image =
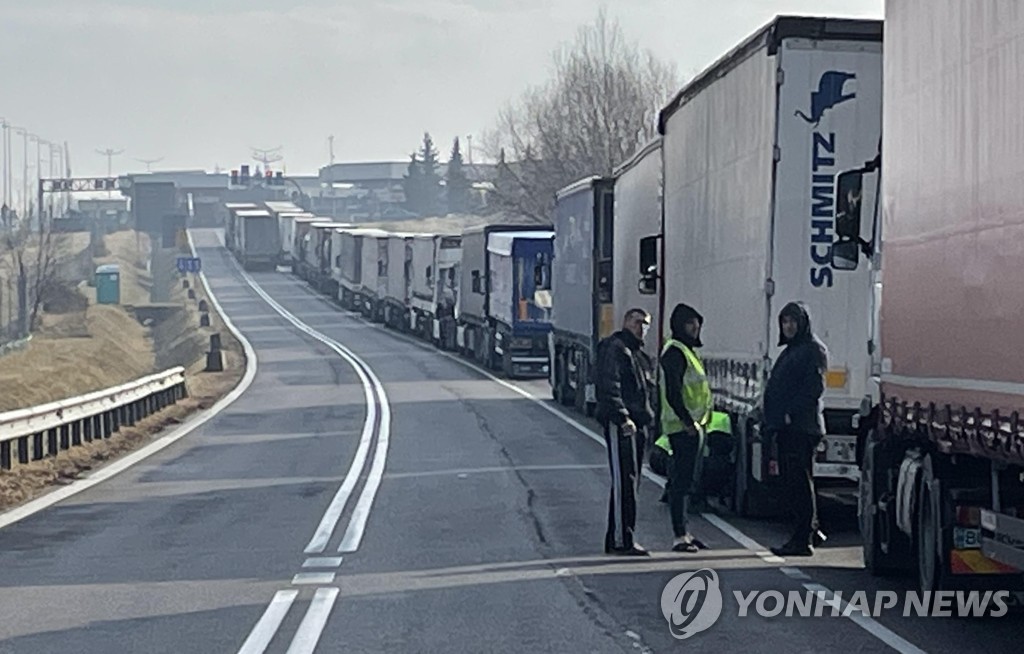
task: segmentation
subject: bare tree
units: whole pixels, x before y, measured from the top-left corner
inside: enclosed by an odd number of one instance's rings
[[[485,147],[489,155],[500,162],[495,194],[501,206],[544,221],[549,220],[554,194],[561,187],[589,175],[608,175],[656,133],[658,113],[678,86],[676,68],[627,40],[618,22],[610,19],[603,8],[594,23],[580,27],[574,41],[553,54],[553,75],[545,84],[526,90],[521,97],[502,108],[492,131],[485,135]]]
[[[18,336],[25,336],[39,326],[42,310],[48,299],[60,289],[59,262],[63,241],[60,234],[55,233],[44,217],[39,216],[37,231],[33,232],[28,219],[4,233],[4,262],[15,281],[18,311],[17,328]]]

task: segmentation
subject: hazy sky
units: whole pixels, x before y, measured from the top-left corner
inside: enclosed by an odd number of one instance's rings
[[[94,151],[109,147],[126,151],[114,161],[115,172],[146,169],[134,159],[165,159],[153,168],[230,168],[249,161],[252,147],[281,147],[289,173],[313,173],[328,160],[327,136],[334,134],[336,161],[406,159],[427,129],[446,158],[453,137],[480,133],[491,125],[498,108],[529,85],[546,79],[552,49],[573,37],[578,24],[591,22],[602,4],[622,23],[628,37],[675,63],[684,78],[713,61],[777,13],[882,17],[883,0],[552,0],[552,4],[533,0],[0,0],[0,116],[51,141],[69,141],[75,174],[106,173],[106,159]]]

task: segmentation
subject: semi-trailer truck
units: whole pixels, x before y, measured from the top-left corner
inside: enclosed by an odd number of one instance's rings
[[[663,177],[663,228],[660,236],[641,240],[641,268],[649,273],[644,287],[661,293],[663,324],[676,302],[692,305],[705,316],[702,352],[718,410],[730,413],[736,441],[733,505],[741,514],[771,514],[779,510],[777,464],[771,437],[761,432],[756,409],[768,374],[780,351],[777,315],[786,303],[802,300],[811,310],[813,327],[830,349],[824,398],[826,431],[812,466],[816,480],[853,502],[859,476],[855,456],[861,406],[869,393],[871,273],[865,269],[839,275],[829,260],[834,233],[834,180],[836,173],[870,159],[877,151],[881,130],[882,21],[782,16],[762,28],[682,89],[661,113]]]
[[[593,377],[598,342],[616,329],[613,313],[613,246],[614,178],[593,176],[580,180],[558,191],[555,197],[555,225],[554,254],[551,267],[551,293],[557,300],[552,306],[549,340],[550,369],[549,381],[554,399],[561,404],[574,407],[581,412],[591,414],[596,400]]]
[[[658,328],[661,323],[658,296],[640,287],[645,271],[641,271],[637,245],[642,239],[660,234],[661,230],[662,169],[660,136],[649,142],[632,157],[614,170],[614,219],[612,224],[613,276],[612,301],[612,316],[617,321],[621,321],[627,311],[634,308],[643,309],[651,315],[652,330],[644,344],[644,351],[656,361],[659,356],[658,346],[662,341]]]
[[[234,254],[244,269],[254,271],[275,269],[279,258],[280,250],[279,230],[273,216],[266,210],[258,209],[254,210],[240,210],[235,213]]]
[[[838,240],[831,248],[836,277],[874,273],[877,301],[874,325],[881,339],[873,361],[879,385],[858,453],[861,463],[859,510],[865,566],[874,573],[904,571],[915,575],[921,591],[965,588],[1021,591],[1024,578],[1024,434],[1018,417],[1024,408],[1024,333],[1019,312],[1024,303],[1024,140],[1021,87],[1005,81],[1020,78],[1024,20],[1014,12],[995,20],[1010,3],[993,0],[904,0],[886,3],[883,140],[879,157],[841,175],[836,186]],[[880,184],[880,204],[871,200]]]
[[[491,369],[502,371],[510,377],[548,377],[548,334],[550,327],[550,270],[554,233],[549,226],[491,224],[465,230],[462,235],[461,281],[458,296],[458,312],[457,345],[466,355]]]
[[[461,234],[442,234],[433,236],[433,246],[432,297],[430,320],[431,330],[431,340],[442,349],[452,351],[456,349],[457,322],[456,309],[458,305],[462,243]]]

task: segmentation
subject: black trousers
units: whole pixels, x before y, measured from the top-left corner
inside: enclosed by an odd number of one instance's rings
[[[819,528],[816,507],[816,494],[813,479],[813,462],[816,449],[822,436],[797,432],[784,431],[776,435],[786,504],[789,508],[793,526],[792,542],[810,543],[811,535]]]
[[[612,483],[609,503],[608,524],[605,540],[605,550],[633,548],[637,513],[637,499],[646,439],[645,428],[638,427],[637,433],[631,436],[625,436],[619,427],[605,423],[603,430],[607,448]]]
[[[694,487],[694,475],[699,455],[700,438],[698,434],[677,433],[668,435],[672,450],[668,465],[668,483],[667,487],[671,519],[674,536],[678,538],[686,535],[688,528],[687,518],[688,508],[688,499]]]

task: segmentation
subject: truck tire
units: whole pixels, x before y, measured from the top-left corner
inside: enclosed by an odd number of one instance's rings
[[[572,404],[571,390],[568,385],[567,378],[566,354],[564,349],[556,348],[553,364],[554,368],[554,375],[555,385],[552,390],[553,397],[558,404],[562,406],[568,406]]]
[[[862,550],[865,568],[872,576],[883,576],[901,572],[900,553],[905,544],[897,541],[902,534],[896,526],[893,512],[883,510],[878,505],[878,500],[886,491],[883,473],[886,469],[887,453],[884,447],[874,439],[873,430],[865,436],[858,496],[858,512],[862,542]]]
[[[915,538],[918,586],[921,591],[939,591],[947,588],[948,576],[945,571],[946,565],[939,551],[945,540],[940,520],[942,500],[940,491],[937,498],[933,483],[937,480],[934,473],[932,458],[929,454],[922,463],[918,488],[915,521]]]

